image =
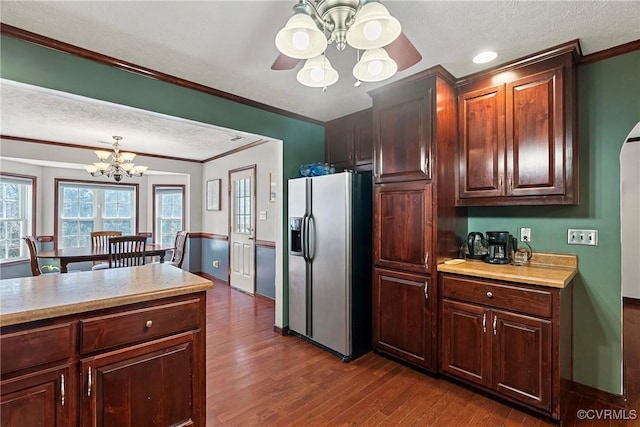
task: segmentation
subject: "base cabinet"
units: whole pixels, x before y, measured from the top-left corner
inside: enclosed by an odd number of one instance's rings
[[[60,427],[70,425],[72,403],[73,399],[70,388],[71,369],[69,365],[65,365],[37,371],[16,377],[2,382],[2,394],[0,402],[0,426],[33,426]]]
[[[392,355],[409,363],[428,369],[434,369],[433,347],[435,332],[435,316],[433,316],[435,305],[434,295],[432,295],[431,278],[427,276],[376,268],[374,272],[374,297],[373,342],[375,350]]]
[[[571,324],[571,285],[564,289],[546,288],[444,274],[440,276],[441,310],[441,372],[483,388],[509,400],[526,405],[556,419],[560,417],[563,398],[560,378],[571,379],[570,364],[572,350],[571,337],[567,335],[567,323]],[[560,322],[565,323],[561,329]]]
[[[87,426],[137,426],[152,425],[173,426],[204,425],[205,396],[205,293],[199,293],[108,309],[2,328],[0,339],[2,367],[0,406],[2,427]]]

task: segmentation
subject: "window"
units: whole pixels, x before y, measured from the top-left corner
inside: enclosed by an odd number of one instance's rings
[[[154,238],[155,242],[165,244],[173,244],[176,236],[177,232],[184,229],[184,196],[185,188],[183,185],[175,186],[168,186],[154,185],[154,195],[155,227]]]
[[[251,177],[243,178],[234,181],[234,210],[233,214],[234,218],[233,226],[236,233],[249,234],[251,230]]]
[[[130,235],[135,234],[136,226],[136,212],[137,186],[130,186],[121,184],[113,185],[106,184],[98,185],[74,182],[63,182],[59,181],[57,186],[58,208],[58,219],[57,223],[58,237],[58,247],[62,248],[81,247],[91,246],[91,232],[95,230],[108,230],[121,231],[123,235]]]
[[[29,257],[28,250],[22,242],[22,236],[33,234],[35,230],[34,222],[35,218],[35,188],[36,178],[2,173],[0,177],[0,259],[2,263]]]

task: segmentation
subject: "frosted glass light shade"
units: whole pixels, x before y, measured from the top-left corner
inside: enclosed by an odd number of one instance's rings
[[[137,166],[130,172],[134,173],[138,173],[136,174],[142,175],[148,168],[148,166]]]
[[[93,174],[97,172],[98,170],[98,168],[94,165],[85,165],[84,167],[87,172],[91,174]]]
[[[312,58],[319,55],[326,50],[327,44],[327,40],[323,32],[319,30],[312,18],[308,15],[304,13],[295,13],[288,21],[284,28],[279,31],[276,36],[275,43],[279,51],[285,55],[297,59],[305,59]]]
[[[356,79],[367,82],[377,82],[392,77],[397,71],[397,65],[395,61],[389,57],[388,53],[383,48],[379,48],[365,51],[360,60],[353,68],[353,74]]]
[[[326,87],[332,85],[337,82],[339,76],[336,70],[331,65],[328,59],[323,54],[307,60],[301,70],[297,74],[297,80],[303,85],[311,87]]]
[[[94,152],[98,158],[102,161],[106,160],[111,154],[111,152],[102,150],[95,150]]]
[[[110,164],[109,163],[99,162],[94,163],[94,164],[97,169],[101,171],[106,171],[110,166]]]
[[[136,157],[136,153],[124,152],[120,154],[124,160],[124,161],[131,162]]]
[[[347,31],[347,43],[354,48],[364,50],[380,48],[387,45],[395,40],[401,33],[401,24],[395,17],[391,16],[385,6],[376,1],[364,4],[356,16],[356,20]]]
[[[123,170],[128,172],[132,170],[134,168],[135,164],[131,163],[124,163],[119,166],[123,169]]]

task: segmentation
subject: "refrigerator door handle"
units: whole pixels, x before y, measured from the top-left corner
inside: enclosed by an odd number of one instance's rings
[[[315,241],[316,243],[315,234],[315,221],[312,215],[308,217],[307,236],[307,245],[308,243],[307,251],[307,255],[310,261],[314,259],[315,253]]]
[[[302,253],[302,257],[307,261],[309,260],[308,251],[308,220],[309,218],[307,214],[305,214],[302,220],[301,239]]]

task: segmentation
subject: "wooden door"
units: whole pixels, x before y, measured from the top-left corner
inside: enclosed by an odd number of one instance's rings
[[[490,362],[491,340],[491,333],[489,311],[482,306],[458,302],[444,299],[442,303],[442,316],[441,337],[442,341],[441,356],[441,370],[471,382],[487,386],[491,385],[491,366]]]
[[[547,411],[551,411],[552,359],[552,350],[551,321],[498,310],[491,310],[492,334],[493,388],[502,394]]]
[[[434,369],[432,351],[435,345],[434,322],[433,310],[435,299],[429,277],[375,268],[374,275],[373,345],[375,349],[395,356],[413,364],[430,369]]]
[[[374,178],[377,183],[419,180],[431,179],[431,173],[432,107],[433,90],[429,89],[424,95],[401,100],[397,103],[390,105],[382,101],[380,106],[374,106]]]
[[[50,427],[75,425],[73,411],[76,407],[77,395],[72,387],[75,383],[71,378],[71,371],[69,365],[38,371],[11,379],[2,381],[0,385],[2,392],[0,399],[0,427]]]
[[[459,195],[459,199],[480,198],[502,196],[504,192],[504,152],[505,148],[504,111],[504,84],[465,92],[460,95],[458,100],[459,104]]]
[[[354,131],[353,126],[344,123],[341,121],[333,124],[327,124],[325,132],[325,152],[326,161],[334,166],[338,172],[352,167],[353,163]]]
[[[432,247],[432,191],[430,182],[410,182],[376,185],[374,192],[374,263],[379,266],[421,273],[428,273],[434,263]]]
[[[230,286],[252,295],[255,291],[255,225],[256,191],[255,179],[256,167],[252,166],[229,171],[230,193],[229,216],[230,240],[229,244],[230,270]]]
[[[562,195],[565,191],[565,131],[563,89],[563,71],[561,67],[552,70],[530,75],[506,84],[506,138],[507,196],[531,196]]]
[[[111,426],[128,427],[155,425],[163,426],[176,425],[204,425],[204,420],[198,418],[196,407],[201,391],[197,377],[202,373],[195,359],[192,334],[186,333],[177,338],[159,340],[154,342],[104,354],[83,360],[81,364],[82,376],[80,391],[82,398],[82,410],[81,421],[83,426],[96,426],[107,427]]]

